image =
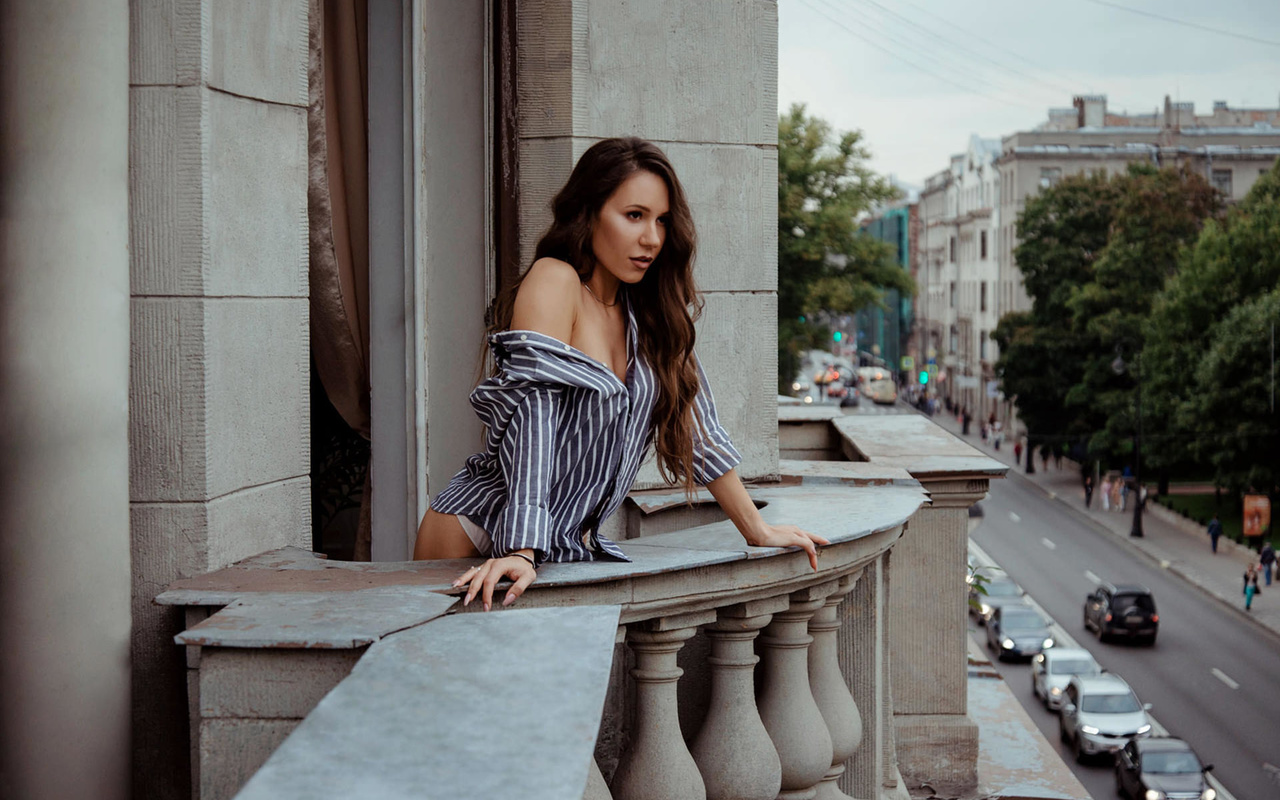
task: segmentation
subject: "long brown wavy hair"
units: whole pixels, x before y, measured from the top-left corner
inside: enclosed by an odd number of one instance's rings
[[[696,335],[694,323],[701,315],[703,303],[692,276],[697,237],[685,193],[665,153],[654,144],[636,137],[604,139],[590,147],[579,159],[567,181],[552,201],[553,221],[536,246],[533,261],[549,256],[573,265],[581,281],[587,282],[597,265],[591,244],[594,225],[605,202],[627,178],[643,170],[663,179],[670,197],[664,244],[643,278],[636,284],[623,287],[636,316],[640,334],[637,346],[657,375],[658,392],[650,424],[661,479],[682,486],[690,496],[694,490],[693,449],[694,426],[703,427],[692,410],[700,381],[693,356]],[[510,328],[516,295],[527,271],[496,299],[488,332],[502,332]]]

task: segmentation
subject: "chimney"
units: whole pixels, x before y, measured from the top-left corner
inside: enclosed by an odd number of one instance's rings
[[[1073,98],[1073,105],[1077,111],[1077,117],[1078,127],[1105,127],[1106,121],[1106,95],[1079,95]]]

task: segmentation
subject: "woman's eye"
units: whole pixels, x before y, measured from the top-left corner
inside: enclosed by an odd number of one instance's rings
[[[626,213],[627,218],[634,220],[638,220],[642,217],[642,213],[638,211],[633,210]]]
[[[658,222],[665,227],[669,224],[669,218],[664,216],[657,219]]]

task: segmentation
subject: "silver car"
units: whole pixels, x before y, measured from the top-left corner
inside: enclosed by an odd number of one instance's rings
[[[1059,719],[1061,739],[1071,746],[1077,762],[1082,762],[1088,757],[1098,755],[1112,756],[1132,739],[1150,737],[1152,725],[1147,715],[1150,705],[1143,705],[1126,682],[1116,675],[1106,673],[1096,676],[1075,676],[1071,678],[1064,693]]]
[[[1081,648],[1067,648],[1057,647],[1045,651],[1033,658],[1031,670],[1033,694],[1042,701],[1047,709],[1055,711],[1061,707],[1065,690],[1070,679],[1073,675],[1092,676],[1101,674],[1102,670],[1089,651]]]

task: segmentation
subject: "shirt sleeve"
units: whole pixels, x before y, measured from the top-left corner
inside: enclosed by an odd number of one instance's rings
[[[535,549],[535,561],[540,563],[549,551],[553,532],[552,520],[548,508],[554,461],[557,424],[562,389],[535,385],[523,396],[513,412],[499,451],[499,460],[507,488],[507,501],[497,531],[492,532],[492,557],[503,557],[514,551],[527,548]]]
[[[734,446],[727,432],[719,422],[713,395],[701,363],[695,353],[694,357],[699,379],[699,390],[694,400],[693,453],[693,465],[695,482],[704,486],[725,474],[741,462],[741,456]]]

